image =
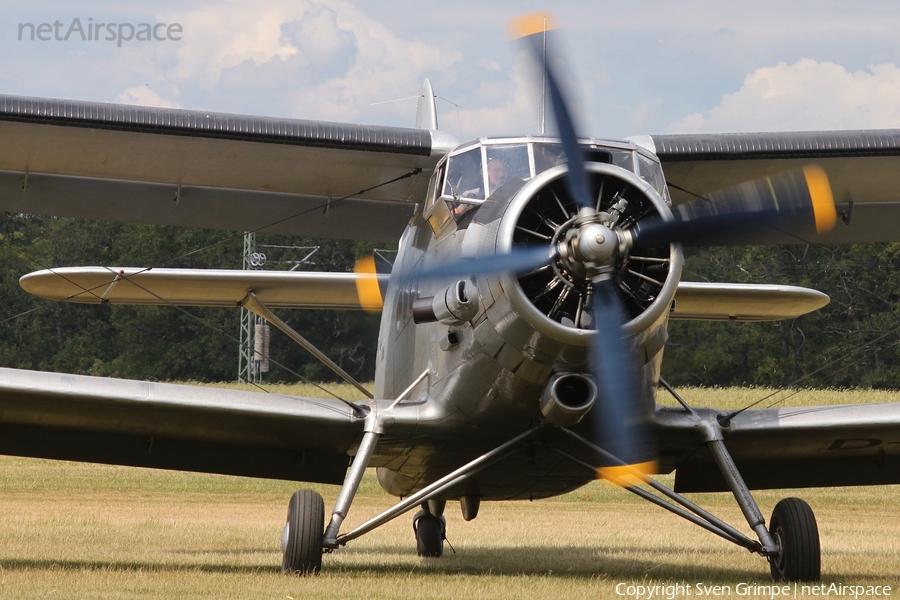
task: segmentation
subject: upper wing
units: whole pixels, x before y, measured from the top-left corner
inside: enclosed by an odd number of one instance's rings
[[[747,485],[752,489],[891,484],[900,483],[900,403],[757,409],[750,409],[735,417],[723,432],[725,443]],[[683,492],[729,490],[717,466],[702,440],[694,419],[682,409],[664,407],[657,410],[661,466],[666,472],[676,468],[676,490]],[[696,412],[702,420],[713,420],[718,412],[711,409],[701,409]]]
[[[725,187],[813,163],[822,166],[828,175],[841,219],[833,230],[812,240],[802,240],[772,228],[766,235],[756,231],[750,236],[734,235],[734,244],[797,243],[812,241],[819,243],[851,243],[900,241],[900,228],[896,227],[900,213],[900,130],[777,133],[656,135],[641,139],[640,143],[653,146],[662,163],[673,201],[681,203]]]
[[[276,232],[331,238],[397,241],[418,202],[425,196],[430,169],[456,142],[439,131],[370,126],[86,102],[0,96],[0,209],[12,212],[241,230]]]
[[[341,483],[351,455],[362,436],[364,419],[357,417],[346,404],[332,400],[179,385],[81,376],[0,368],[0,454],[49,458],[328,483]]]

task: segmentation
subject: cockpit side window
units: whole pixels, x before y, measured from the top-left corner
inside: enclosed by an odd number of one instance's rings
[[[664,199],[669,201],[665,179],[660,165],[644,155],[637,153],[639,169],[638,175],[654,188],[660,195]]]
[[[484,200],[485,198],[483,187],[481,147],[477,147],[466,152],[453,156],[449,160],[446,182],[444,186],[443,195],[448,197]]]
[[[486,147],[487,161],[488,196],[490,196],[497,189],[507,182],[514,179],[527,179],[531,177],[527,144],[512,144],[508,145],[492,145]]]
[[[443,181],[444,173],[446,169],[446,162],[442,162],[437,166],[433,175],[429,183],[429,186],[425,201],[424,210],[427,213],[440,195],[440,189]]]

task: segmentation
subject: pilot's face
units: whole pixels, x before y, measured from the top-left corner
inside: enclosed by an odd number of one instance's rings
[[[488,176],[491,189],[493,189],[506,182],[507,176],[507,171],[505,162],[498,159],[488,161]]]

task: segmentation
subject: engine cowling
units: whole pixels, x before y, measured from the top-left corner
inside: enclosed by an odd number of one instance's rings
[[[564,343],[585,346],[592,330],[589,314],[584,307],[590,296],[591,285],[579,260],[562,257],[547,267],[527,274],[515,275],[507,273],[500,276],[502,285],[516,311],[540,332]],[[510,201],[499,223],[496,240],[496,253],[510,252],[515,248],[553,245],[572,240],[586,224],[579,218],[577,207],[567,194],[564,164],[544,172],[522,186]],[[634,335],[647,330],[669,310],[676,291],[683,263],[680,245],[668,245],[658,248],[638,248],[620,254],[611,273],[630,317],[625,329]],[[609,164],[589,163],[586,166],[600,211],[596,219],[613,228],[627,229],[641,219],[659,214],[666,220],[673,218],[669,206],[649,184],[631,172]]]

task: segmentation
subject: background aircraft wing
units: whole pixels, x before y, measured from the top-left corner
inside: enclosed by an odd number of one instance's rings
[[[0,368],[0,454],[69,460],[340,484],[363,431],[364,419],[357,417],[347,404],[333,400],[200,387]]]
[[[438,131],[226,114],[186,110],[8,96],[0,98],[0,209],[11,212],[251,231],[275,232],[329,238],[396,241],[411,216],[416,202],[424,198],[430,173],[438,159],[456,144]]]
[[[900,229],[895,224],[900,221],[900,130],[873,130],[869,131],[834,131],[812,132],[654,135],[634,140],[653,147],[662,163],[673,201],[681,203],[725,187],[813,163],[820,165],[828,175],[841,218],[833,230],[809,240],[801,240],[773,228],[767,234],[754,231],[751,236],[734,235],[733,244],[800,243],[848,243],[900,241]]]
[[[751,489],[764,489],[888,484],[900,483],[900,403],[749,409],[734,418],[729,427],[723,429],[725,442],[741,474]],[[701,440],[695,422],[683,409],[664,407],[657,412],[661,467],[668,471],[676,469],[676,490],[682,492],[727,491],[727,487],[712,457]],[[716,411],[701,408],[698,412],[703,420],[715,419]]]

